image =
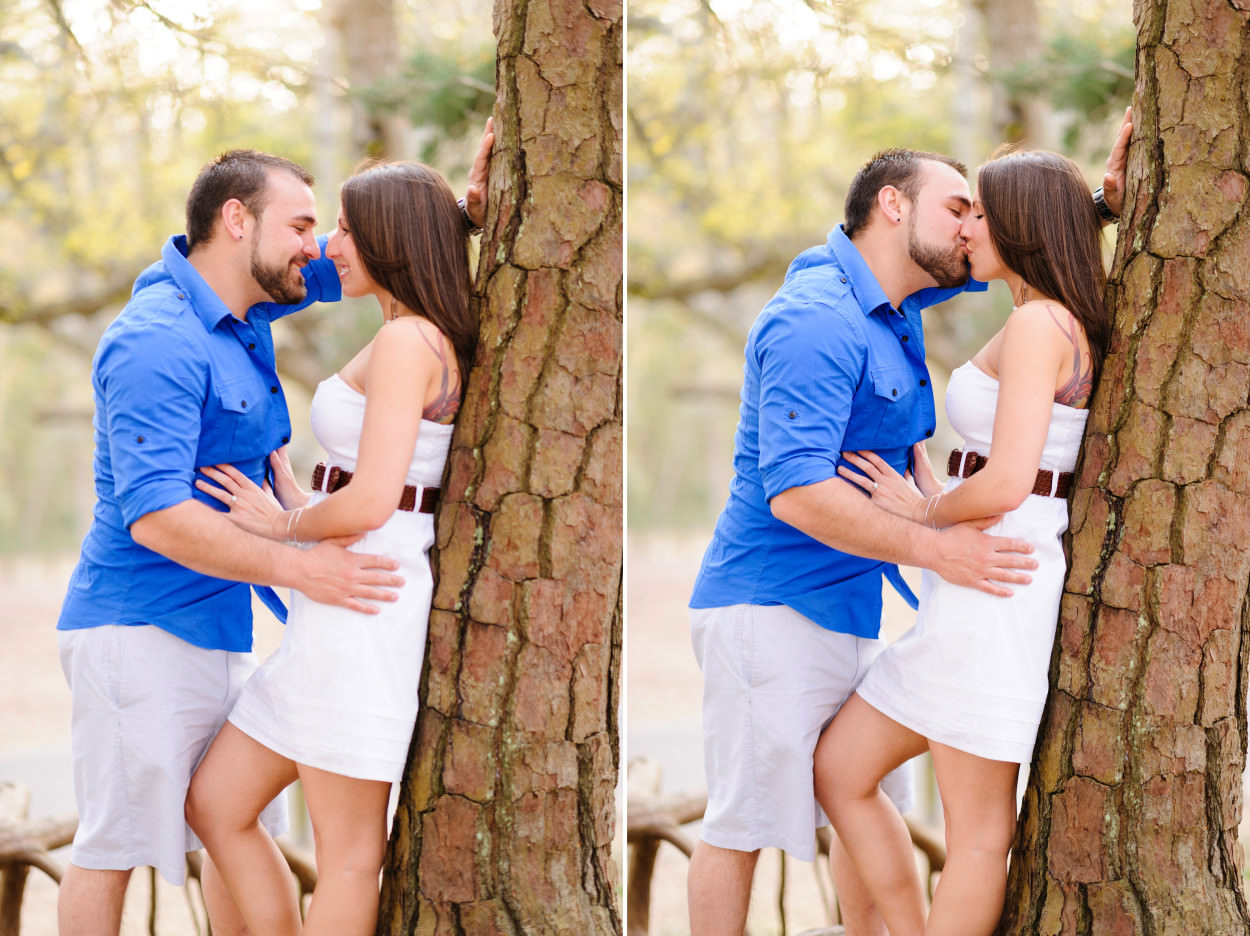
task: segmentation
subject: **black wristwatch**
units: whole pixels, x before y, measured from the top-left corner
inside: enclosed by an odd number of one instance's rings
[[[1093,199],[1094,205],[1101,219],[1107,222],[1114,223],[1118,222],[1119,216],[1113,213],[1107,204],[1104,197],[1103,187],[1099,186],[1093,193]]]
[[[482,233],[483,228],[473,222],[467,210],[467,202],[466,198],[462,197],[457,200],[463,219],[466,233],[470,236]],[[1096,200],[1101,198],[1101,188],[1096,194]],[[1105,210],[1106,206],[1104,201],[1102,210]]]

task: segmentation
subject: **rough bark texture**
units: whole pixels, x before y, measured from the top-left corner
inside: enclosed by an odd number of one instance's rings
[[[437,579],[422,707],[388,857],[378,932],[388,934],[619,934],[618,875],[611,858],[618,750],[622,532],[622,21],[620,0],[497,0],[493,26],[499,41],[495,149],[491,165],[490,204],[479,272],[480,344],[453,443],[438,530]]]
[[[1061,612],[1050,699],[1024,804],[1013,859],[1002,933],[1185,936],[1246,933],[1250,920],[1241,886],[1243,855],[1237,841],[1245,751],[1250,568],[1250,217],[1247,204],[1247,155],[1250,151],[1250,30],[1246,0],[1137,0],[1133,11],[1139,30],[1134,140],[1130,154],[1128,193],[1108,295],[1116,316],[1113,344],[1092,409],[1072,512],[1071,568]]]

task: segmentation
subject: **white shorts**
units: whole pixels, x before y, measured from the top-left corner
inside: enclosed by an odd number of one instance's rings
[[[72,757],[79,822],[71,853],[71,863],[86,869],[121,870],[144,866],[154,866],[171,885],[185,882],[186,853],[202,846],[185,822],[184,805],[190,777],[224,721],[237,694],[256,665],[253,654],[201,649],[155,626],[105,626],[58,632],[61,664],[72,693]],[[260,820],[273,835],[287,829],[285,800],[281,796],[267,807]]]
[[[884,640],[862,638],[826,630],[787,606],[737,605],[719,608],[691,610],[692,643],[704,678],[703,731],[708,804],[700,838],[716,847],[748,852],[773,846],[807,862],[815,859],[815,829],[829,824],[814,795],[813,754],[821,732],[854,690],[873,658],[887,646]],[[911,808],[913,795],[912,767],[907,762],[885,777],[881,787],[902,812]]]

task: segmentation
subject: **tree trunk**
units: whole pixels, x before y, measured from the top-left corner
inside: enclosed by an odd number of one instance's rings
[[[1247,0],[1136,0],[1134,13],[1139,30],[1134,131],[1126,205],[1108,295],[1116,316],[1112,345],[1091,413],[1072,511],[1071,564],[1061,614],[1049,701],[1015,843],[1002,934],[1228,934],[1248,932],[1250,918],[1241,886],[1243,855],[1238,839],[1246,739],[1246,685],[1250,627],[1250,407],[1250,218],[1242,141],[1250,128],[1245,102],[1250,49]]]
[[[984,27],[985,42],[984,47],[988,66],[991,91],[991,139],[997,142],[1020,142],[1035,148],[1048,146],[1045,124],[1047,109],[1044,97],[1013,87],[1007,78],[1031,65],[1036,65],[1041,60],[1042,36],[1036,0],[972,0],[972,5],[979,14]]]
[[[349,94],[348,100],[351,114],[351,158],[356,161],[365,156],[395,159],[406,157],[405,137],[408,127],[403,108],[384,104],[383,82],[400,72],[398,36],[393,0],[327,0],[323,15],[327,25],[327,52],[332,54],[335,45],[341,56]]]
[[[617,722],[621,642],[622,476],[622,165],[621,161],[622,9],[619,0],[496,0],[494,27],[499,41],[495,148],[491,165],[490,204],[478,275],[481,338],[453,443],[438,529],[437,579],[421,711],[387,860],[378,934],[620,934],[616,896],[620,880],[610,855],[619,754]]]

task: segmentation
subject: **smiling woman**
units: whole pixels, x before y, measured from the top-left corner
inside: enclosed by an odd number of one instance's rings
[[[372,166],[343,183],[338,227],[326,246],[326,257],[335,263],[346,295],[375,297],[383,322],[373,340],[317,391],[312,408],[313,429],[329,457],[314,475],[312,495],[299,488],[282,456],[271,458],[277,503],[230,463],[202,470],[216,485],[200,480],[197,487],[222,502],[235,525],[256,535],[297,544],[350,536],[353,551],[373,551],[397,559],[404,586],[371,618],[295,594],[282,645],[250,678],[192,780],[187,797],[187,820],[203,839],[252,932],[299,933],[299,908],[286,897],[287,867],[258,821],[263,806],[299,777],[318,836],[318,888],[303,933],[373,933],[377,886],[386,840],[386,811],[391,787],[403,774],[418,708],[418,686],[433,588],[428,552],[434,542],[434,511],[462,389],[462,367],[472,356],[478,325],[469,312],[468,240],[464,219],[448,184],[428,167],[407,163]],[[284,224],[282,192],[274,190],[261,223]],[[361,861],[372,864],[372,874],[361,874]]]

